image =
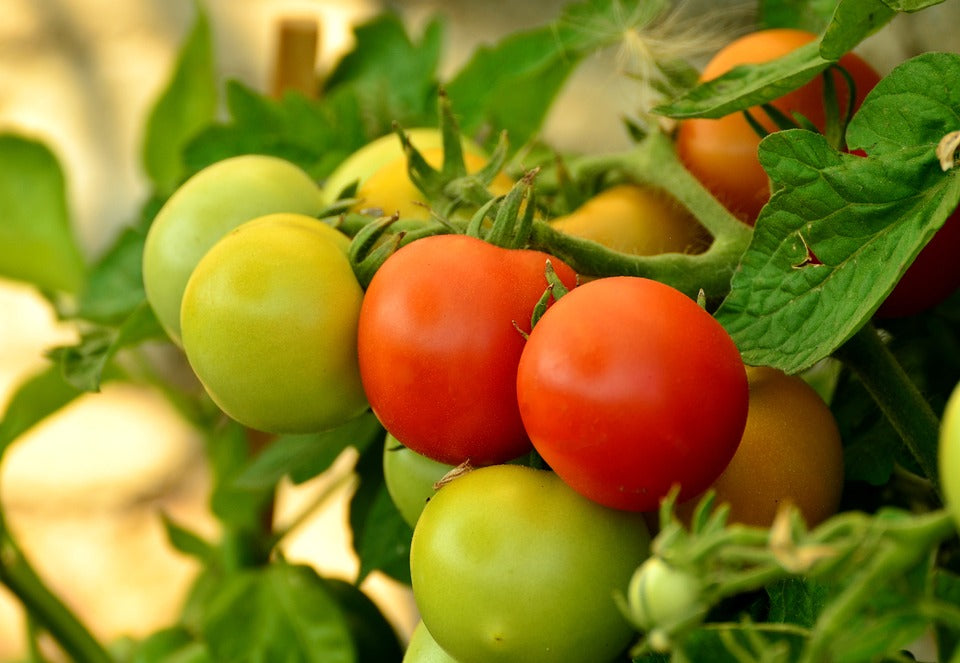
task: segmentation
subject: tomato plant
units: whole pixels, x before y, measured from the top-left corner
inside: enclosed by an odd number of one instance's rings
[[[411,528],[415,526],[425,505],[435,492],[435,484],[454,468],[454,466],[438,462],[404,447],[391,435],[387,433],[383,454],[383,462],[384,482],[392,501]]]
[[[757,148],[761,138],[741,113],[733,113],[717,119],[697,118],[682,121],[677,128],[676,143],[679,156],[686,166],[732,211],[752,225],[770,194],[769,180],[757,157]],[[800,30],[782,28],[756,31],[735,40],[715,54],[702,71],[701,80],[712,80],[739,65],[764,62],[783,56],[816,39],[814,34]],[[821,131],[825,131],[826,119],[822,78],[817,78],[771,102],[774,107],[788,116],[799,114]],[[842,57],[838,63],[852,78],[855,89],[854,111],[879,80],[879,75],[859,56],[851,53]],[[847,112],[848,83],[840,73],[831,73],[842,115]],[[769,132],[777,128],[760,107],[748,110]]]
[[[595,662],[611,660],[629,644],[631,630],[614,599],[616,593],[625,593],[633,570],[646,556],[650,536],[640,515],[608,509],[583,498],[568,487],[553,473],[521,466],[503,465],[473,470],[442,487],[424,510],[414,532],[410,559],[413,591],[423,623],[443,649],[462,663],[503,661],[534,662],[540,661]]]
[[[653,255],[672,252],[683,253],[698,253],[709,244],[709,237],[693,215],[663,192],[649,187],[630,184],[620,184],[600,192],[571,213],[554,219],[550,222],[553,227],[565,233],[592,240],[617,251],[635,255]]]
[[[226,235],[199,261],[185,289],[182,308],[183,345],[188,361],[213,400],[229,415],[250,428],[271,432],[311,432],[336,426],[361,413],[367,406],[360,379],[356,356],[356,332],[362,294],[346,256],[348,239],[330,226],[304,215],[275,214],[248,221]]]
[[[321,193],[317,184],[301,169],[288,161],[264,155],[245,155],[220,161],[200,171],[178,188],[157,214],[148,232],[143,252],[143,280],[146,296],[163,327],[176,343],[181,343],[180,310],[184,290],[191,274],[199,260],[216,241],[243,222],[268,214],[285,212],[316,215],[322,207]]]
[[[687,296],[657,281],[632,277],[610,277],[583,284],[557,301],[538,322],[524,347],[517,373],[517,393],[523,422],[534,446],[551,468],[578,492],[607,506],[642,511],[654,510],[673,484],[680,483],[683,497],[697,495],[718,477],[734,454],[745,425],[748,397],[745,370],[734,342],[712,316]]]
[[[772,524],[779,508],[787,502],[794,503],[811,528],[835,513],[839,505],[844,482],[843,452],[840,433],[831,410],[816,391],[800,378],[769,367],[747,367],[749,402],[746,426],[736,452],[724,471],[711,486],[716,495],[717,503],[728,503],[730,521],[765,527]],[[683,509],[689,513],[692,504]]]
[[[545,269],[549,256],[540,252],[500,248],[468,235],[443,235],[423,238],[399,249],[384,262],[368,285],[360,313],[358,336],[359,364],[363,385],[372,408],[386,429],[408,448],[440,462],[456,465],[468,460],[476,466],[508,461],[530,451],[530,443],[520,418],[515,387],[517,365],[533,311],[548,286]],[[552,260],[555,271],[569,288],[575,285],[575,273],[560,261]]]

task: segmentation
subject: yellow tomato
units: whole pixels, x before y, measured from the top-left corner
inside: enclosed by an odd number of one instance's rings
[[[594,241],[616,251],[643,256],[674,252],[681,253],[700,253],[709,245],[709,236],[693,215],[665,193],[657,189],[631,184],[621,184],[601,192],[568,215],[556,218],[551,223],[554,228],[570,235]]]

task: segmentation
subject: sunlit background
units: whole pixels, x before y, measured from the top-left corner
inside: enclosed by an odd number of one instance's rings
[[[158,514],[162,512],[201,532],[212,532],[216,524],[205,507],[209,486],[199,438],[157,393],[125,384],[82,398],[20,439],[4,458],[0,484],[11,527],[46,581],[106,640],[124,635],[140,636],[174,620],[196,567],[167,546]],[[0,7],[0,131],[14,131],[43,141],[56,153],[66,171],[70,209],[80,243],[90,257],[102,252],[121,226],[130,222],[149,190],[139,162],[145,114],[166,81],[179,45],[196,14],[193,0],[2,0]],[[274,69],[278,21],[288,17],[307,17],[321,28],[315,66],[319,76],[350,46],[350,26],[383,8],[373,0],[206,0],[221,79],[235,78],[268,92]],[[612,149],[627,143],[616,117],[633,101],[610,56],[589,61],[571,81],[547,122],[546,135],[562,148]],[[74,341],[74,331],[57,323],[47,304],[29,288],[0,280],[0,413],[19,380],[42,367],[47,348]],[[449,14],[445,68],[459,67],[475,45],[516,28],[549,21],[563,1],[521,2],[397,2],[413,30],[436,10]],[[325,573],[353,580],[358,569],[347,540],[345,489],[301,526],[285,548],[290,559],[312,563]],[[881,72],[930,44],[958,50],[956,22],[925,12],[916,19],[904,19],[864,46]],[[411,629],[416,617],[407,591],[377,575],[366,586],[402,634]],[[16,603],[0,591],[0,660],[23,654],[25,626]],[[324,492],[329,475],[297,488],[284,487],[278,502],[278,523]]]

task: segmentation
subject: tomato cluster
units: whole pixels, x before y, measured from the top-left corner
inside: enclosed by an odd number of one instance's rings
[[[629,644],[632,629],[614,596],[647,592],[651,586],[697,583],[654,564],[641,583],[633,573],[649,555],[647,517],[676,488],[679,516],[688,518],[696,500],[711,488],[734,521],[768,527],[782,504],[790,501],[812,525],[837,511],[843,484],[843,456],[838,428],[826,403],[803,379],[766,367],[746,367],[734,342],[704,304],[662,282],[637,276],[609,275],[583,280],[567,262],[545,251],[501,246],[451,224],[447,231],[409,241],[388,254],[364,288],[347,234],[316,216],[321,204],[351,190],[350,212],[429,218],[428,201],[408,177],[405,160],[393,138],[375,142],[346,161],[322,189],[291,164],[267,157],[244,157],[215,164],[183,185],[160,213],[146,244],[144,277],[150,302],[213,400],[226,414],[253,429],[276,433],[330,430],[370,408],[384,428],[383,466],[386,489],[413,533],[410,558],[413,590],[423,621],[410,645],[409,660],[506,661],[601,661],[614,659]],[[549,223],[554,230],[627,254],[700,253],[711,241],[693,215],[659,190],[620,181],[606,185],[582,207]],[[750,225],[769,194],[769,182],[756,160],[757,136],[743,117],[688,121],[679,124],[676,147],[687,167]],[[794,31],[770,31],[730,46],[703,74],[707,79],[738,63],[776,57],[813,38]],[[773,104],[823,126],[822,83],[816,82]],[[856,83],[858,104],[876,77],[858,58],[840,60]],[[438,132],[416,132],[428,162],[440,163]],[[646,605],[651,621],[690,610],[686,603]],[[473,172],[485,162],[480,149],[465,142],[466,167]],[[508,177],[492,182],[491,193],[500,196],[512,186]],[[940,235],[953,243],[958,222],[952,220]],[[723,176],[733,173],[735,188],[724,189]]]

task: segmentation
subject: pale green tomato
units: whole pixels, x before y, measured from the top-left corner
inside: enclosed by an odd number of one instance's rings
[[[606,508],[577,494],[552,472],[516,465],[492,465],[469,471],[440,488],[424,509],[414,531],[410,554],[412,587],[421,618],[438,644],[460,663],[539,662],[600,663],[614,659],[628,646],[635,632],[620,610],[615,596],[625,595],[633,572],[648,554],[649,534],[641,514]]]
[[[356,340],[357,324],[363,294],[346,255],[349,239],[328,225],[305,215],[273,214],[240,225],[216,243],[197,265],[184,292],[182,311],[183,347],[191,366],[213,400],[228,415],[250,428],[275,433],[306,433],[335,427],[360,414],[367,406],[359,375]]]
[[[939,446],[939,471],[946,505],[951,511],[960,530],[960,384],[959,382],[947,402],[941,424]]]
[[[449,656],[437,643],[421,621],[415,627],[401,663],[458,663],[455,659]]]
[[[674,568],[658,557],[650,557],[638,568],[631,579],[627,595],[631,616],[638,628],[646,631],[661,626],[667,626],[694,615],[701,609],[700,605],[702,586],[698,578],[682,570]]]
[[[180,310],[183,293],[190,275],[201,258],[217,240],[242,223],[267,214],[285,212],[315,215],[323,208],[320,187],[300,167],[281,159],[263,155],[243,155],[215,163],[191,177],[170,197],[155,217],[148,232],[144,248],[142,270],[146,296],[164,330],[176,344],[181,345]]]
[[[384,481],[391,499],[406,522],[413,528],[427,502],[435,492],[434,485],[455,467],[454,466],[438,462],[420,454],[404,446],[393,436],[388,433],[385,442],[383,456]]]

